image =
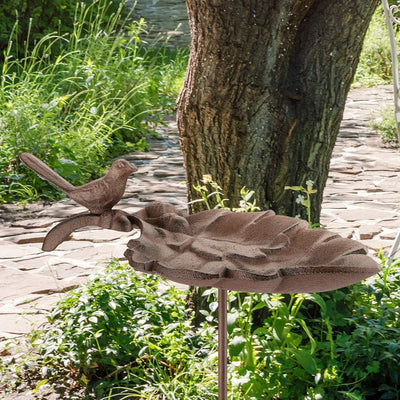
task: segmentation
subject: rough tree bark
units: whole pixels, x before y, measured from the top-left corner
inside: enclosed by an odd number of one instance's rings
[[[319,219],[322,196],[329,168],[329,162],[341,121],[347,94],[355,72],[367,28],[379,0],[187,0],[192,39],[190,59],[183,89],[178,102],[178,125],[187,173],[189,200],[197,197],[191,186],[200,181],[203,174],[210,174],[222,185],[226,196],[236,202],[241,186],[255,190],[258,202],[264,208],[271,208],[280,214],[293,215],[297,212],[293,194],[284,190],[284,185],[304,185],[307,180],[313,180],[318,191],[312,212],[314,222]]]

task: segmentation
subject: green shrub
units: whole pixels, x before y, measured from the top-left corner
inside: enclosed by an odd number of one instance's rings
[[[230,293],[230,310],[228,316],[230,366],[232,390],[239,395],[234,399],[300,399],[306,400],[313,399],[335,400],[354,399],[364,400],[381,399],[396,399],[400,390],[400,373],[398,367],[400,360],[400,333],[399,310],[400,285],[399,262],[385,266],[383,258],[383,272],[367,281],[333,292],[305,295],[300,294],[287,296],[260,294],[241,295],[237,293]],[[263,316],[263,322],[259,324],[258,312]]]
[[[11,0],[0,4],[0,51],[1,57],[9,45],[10,34],[13,30],[11,54],[18,58],[24,54],[26,48],[31,48],[34,43],[46,35],[55,32],[62,34],[72,32],[76,9],[76,0]],[[110,0],[110,5],[106,11],[106,19],[111,18],[113,13],[117,12],[120,3],[124,3],[123,1],[115,0]],[[84,0],[84,4],[90,4],[90,1]],[[123,13],[125,16],[128,12],[123,9]]]
[[[391,58],[389,37],[383,12],[382,6],[379,6],[374,15],[371,22],[365,39],[359,62],[353,83],[353,87],[369,87],[384,84],[390,84],[392,81]],[[396,31],[396,37],[398,42],[400,42],[400,32]]]
[[[51,312],[47,329],[40,333],[34,342],[39,349],[43,378],[72,375],[86,386],[93,387],[98,393],[110,388],[110,383],[121,382],[132,380],[136,385],[145,384],[153,373],[174,377],[179,374],[188,374],[188,363],[194,356],[193,343],[197,342],[197,347],[203,339],[194,337],[191,325],[191,318],[186,306],[184,293],[172,287],[161,293],[159,289],[160,278],[153,276],[138,274],[128,266],[112,263],[103,275],[95,277],[87,284],[76,290],[70,292]]]
[[[393,105],[392,107],[388,107],[380,110],[379,116],[374,118],[370,122],[371,127],[379,134],[383,142],[389,144],[393,146],[398,146],[398,135],[396,127],[395,114],[394,116]]]
[[[27,51],[23,59],[15,59],[8,54],[2,66],[0,89],[0,199],[11,202],[25,200],[29,195],[34,202],[40,198],[58,199],[60,193],[18,163],[17,156],[24,151],[33,153],[74,184],[78,185],[101,175],[110,158],[136,149],[147,150],[145,135],[153,131],[156,124],[161,122],[161,113],[170,110],[185,69],[187,54],[183,52],[172,53],[164,49],[145,49],[141,37],[146,33],[144,20],[117,28],[121,17],[120,12],[107,19],[108,0],[95,0],[88,6],[78,2],[71,34],[49,34],[40,39],[31,51]]]
[[[47,382],[76,387],[78,383],[86,388],[86,398],[99,398],[103,395],[122,393],[130,398],[153,399],[177,399],[190,398],[202,400],[216,399],[216,325],[215,312],[217,308],[216,288],[204,292],[210,310],[203,310],[206,320],[199,329],[194,328],[188,315],[185,294],[175,289],[160,292],[158,286],[162,280],[156,277],[136,274],[131,268],[114,263],[102,274],[66,296],[51,313],[44,330],[33,335],[33,341],[39,352],[35,359],[22,361],[10,356],[8,365],[0,359],[0,375],[9,381],[7,368],[13,370],[13,375],[37,385]],[[383,258],[383,270],[381,274],[347,288],[320,294],[281,295],[230,293],[228,319],[230,400],[251,400],[255,399],[284,400],[396,399],[400,390],[399,384],[400,342],[400,285],[399,260],[385,265]]]
[[[342,289],[320,294],[252,294],[229,292],[228,299],[229,400],[347,400],[399,399],[400,389],[400,260],[386,260],[381,253],[382,272],[364,281]],[[158,288],[161,278],[133,273],[131,268],[113,263],[106,271],[104,275],[93,279],[86,285],[66,296],[52,312],[46,329],[34,336],[34,344],[40,348],[38,358],[29,364],[25,360],[18,362],[11,358],[8,365],[0,366],[0,373],[13,366],[14,376],[23,377],[27,375],[37,382],[69,382],[73,387],[78,382],[86,387],[88,395],[110,394],[105,398],[112,399],[114,394],[143,399],[182,399],[207,400],[216,398],[216,312],[218,305],[216,288],[203,292],[207,309],[200,310],[206,320],[196,329],[192,323],[192,311],[186,305],[186,294],[175,289],[170,289],[161,294]],[[226,208],[220,186],[207,174],[196,188],[209,208],[212,197],[217,201],[217,208]],[[253,192],[242,189],[242,200],[238,211],[254,211],[257,207],[251,200]]]

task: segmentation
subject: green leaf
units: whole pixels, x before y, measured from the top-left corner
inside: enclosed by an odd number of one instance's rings
[[[301,319],[297,319],[297,322],[300,324],[307,335],[310,341],[311,349],[310,348],[310,353],[313,354],[315,352],[316,348],[316,342],[311,333],[305,321]]]
[[[317,365],[315,359],[311,354],[310,352],[306,350],[302,350],[292,349],[291,351],[294,353],[295,357],[298,362],[309,374],[314,375],[318,372]]]
[[[301,191],[305,189],[301,186],[285,186],[284,189],[286,190]]]
[[[211,312],[215,312],[218,308],[218,302],[211,302],[209,305],[209,307]]]
[[[322,296],[318,294],[304,294],[305,299],[310,300],[314,302],[319,305],[323,313],[326,313],[327,309],[326,303]]]
[[[267,304],[266,303],[262,301],[263,302],[260,302],[252,308],[252,311],[254,311],[267,307]]]
[[[338,393],[343,394],[349,399],[352,400],[363,400],[364,398],[364,397],[355,393],[348,392],[342,391],[338,391]]]
[[[237,320],[240,316],[239,312],[235,311],[236,312],[232,312],[228,313],[227,318],[227,329],[229,334],[231,334],[232,333],[235,326]]]
[[[367,368],[368,373],[375,373],[379,372],[380,368],[380,362],[375,360],[376,361],[373,361],[372,365],[368,365]]]
[[[244,199],[246,202],[250,201],[250,200],[253,196],[255,192],[253,190],[249,192],[244,196]]]
[[[32,393],[37,393],[42,386],[46,384],[50,380],[48,379],[44,379],[40,381],[39,381],[35,387],[36,388],[32,389]]]
[[[279,318],[274,322],[274,324],[272,332],[275,339],[280,343],[282,343],[283,342],[285,338],[284,335],[283,335],[286,322],[283,320]]]

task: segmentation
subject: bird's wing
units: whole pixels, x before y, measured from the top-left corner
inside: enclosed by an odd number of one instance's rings
[[[29,153],[24,152],[19,155],[19,157],[23,164],[35,172],[42,178],[46,180],[67,194],[75,187],[67,181],[49,167],[35,156]]]

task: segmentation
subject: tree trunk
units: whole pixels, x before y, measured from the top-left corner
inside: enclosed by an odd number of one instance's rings
[[[317,191],[312,207],[313,222],[319,221],[323,190],[328,174],[330,158],[338,132],[347,96],[358,62],[364,37],[379,0],[187,0],[192,39],[190,60],[183,89],[178,102],[178,125],[187,173],[189,200],[198,198],[191,185],[198,183],[204,174],[210,174],[223,188],[226,197],[236,204],[242,186],[255,190],[258,204],[265,208],[271,208],[280,214],[295,215],[298,211],[293,193],[284,190],[285,185],[305,185],[306,180],[312,180]]]

